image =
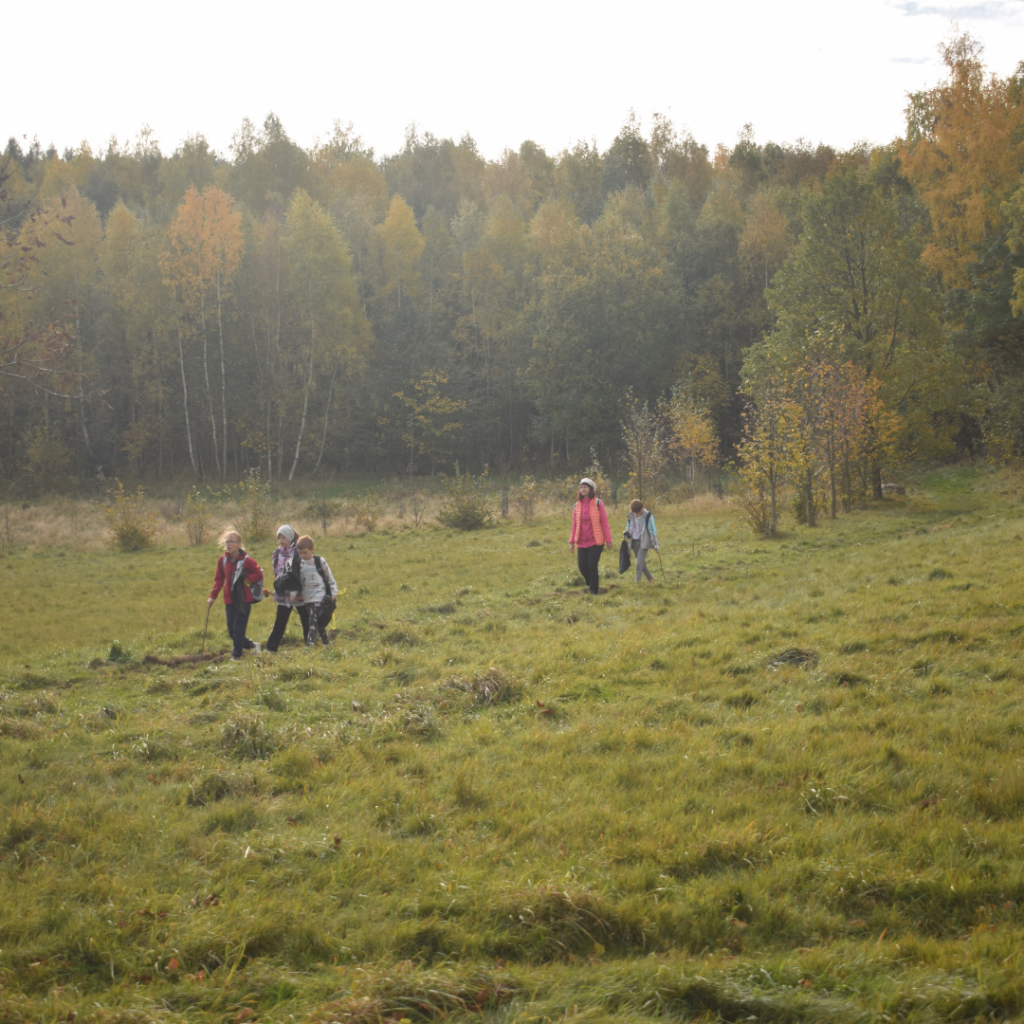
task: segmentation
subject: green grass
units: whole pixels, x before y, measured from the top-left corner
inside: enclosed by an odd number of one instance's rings
[[[14,1021],[261,1021],[582,1020],[965,1021],[1024,1017],[1021,822],[1024,807],[1023,603],[1019,581],[1023,503],[1002,474],[958,469],[929,475],[914,494],[767,543],[746,535],[721,505],[659,510],[667,577],[644,589],[611,574],[597,599],[577,585],[561,519],[464,535],[426,529],[325,541],[320,547],[343,587],[335,648],[305,652],[294,630],[279,656],[174,667],[142,663],[146,653],[169,659],[198,650],[215,549],[159,549],[128,555],[29,549],[0,562],[0,1020]],[[265,640],[272,614],[269,602],[255,610],[250,636]],[[209,649],[224,650],[223,612],[212,615]]]

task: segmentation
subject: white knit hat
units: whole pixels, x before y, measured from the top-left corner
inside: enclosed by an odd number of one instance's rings
[[[585,477],[580,480],[580,485],[586,484],[589,485],[595,495],[596,494],[597,488],[595,482],[590,477]]]
[[[277,536],[284,535],[290,544],[293,544],[296,538],[297,534],[294,528],[287,524],[282,524],[277,531]]]

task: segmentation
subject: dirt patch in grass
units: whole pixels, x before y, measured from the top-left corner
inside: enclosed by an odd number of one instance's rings
[[[142,665],[158,665],[168,667],[179,667],[183,665],[192,665],[207,662],[222,662],[231,652],[226,649],[219,652],[215,652],[168,657],[164,658],[156,655],[148,654],[142,660]]]

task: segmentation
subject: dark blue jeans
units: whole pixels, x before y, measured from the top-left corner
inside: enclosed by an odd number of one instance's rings
[[[227,631],[233,643],[233,657],[237,659],[241,656],[243,649],[252,649],[255,643],[245,636],[252,604],[246,602],[239,604],[225,604]]]

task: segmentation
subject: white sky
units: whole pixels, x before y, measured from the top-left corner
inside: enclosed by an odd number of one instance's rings
[[[950,36],[954,22],[983,42],[988,70],[1006,77],[1024,57],[1024,0],[983,0],[973,3],[919,0],[652,0],[636,5],[606,0],[520,0],[515,4],[461,0],[353,2],[190,0],[174,5],[105,0],[89,3],[52,0],[44,4],[17,4],[5,12],[0,145],[11,135],[55,144],[60,151],[85,139],[98,149],[113,135],[123,142],[149,123],[164,152],[170,154],[187,134],[200,132],[224,155],[244,116],[258,124],[273,109],[292,138],[305,147],[330,134],[334,119],[349,123],[378,156],[399,150],[410,122],[440,137],[472,135],[487,159],[532,138],[553,155],[583,137],[606,149],[633,107],[647,130],[652,112],[662,112],[713,150],[717,142],[733,146],[744,123],[752,122],[757,141],[828,143],[841,149],[861,140],[885,142],[902,133],[906,94],[942,80],[937,44]]]

